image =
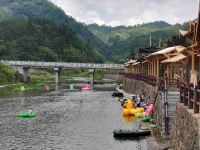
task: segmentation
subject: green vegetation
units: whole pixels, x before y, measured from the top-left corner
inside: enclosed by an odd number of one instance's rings
[[[20,60],[49,61],[55,61],[76,62],[104,62],[103,57],[97,50],[93,48],[89,45],[84,43],[76,36],[72,30],[65,25],[61,24],[58,25],[51,21],[45,19],[35,18],[31,18],[27,19],[11,20],[0,22],[0,39],[2,40],[0,44],[0,59],[16,60]]]
[[[49,76],[44,77],[40,77],[32,78],[30,83],[26,84],[25,84],[9,85],[4,88],[4,91],[14,92],[21,91],[21,89],[22,85],[25,89],[26,90],[39,90],[44,89],[45,85],[50,85],[54,83],[54,76],[49,75]]]
[[[86,71],[73,70],[75,71],[72,70],[70,71],[63,71],[61,77],[64,78],[80,77],[84,77],[89,78],[90,76],[90,75],[89,71],[84,70]],[[100,70],[96,70],[94,76],[95,74],[94,79],[97,80],[102,80],[104,76],[105,72],[106,71]]]
[[[13,84],[19,82],[21,79],[21,77],[19,73],[10,67],[6,65],[4,65],[0,63],[0,85],[11,84]]]
[[[116,62],[122,62],[127,58],[135,56],[140,48],[149,46],[149,39],[151,34],[152,36],[152,45],[154,46],[158,46],[159,40],[160,37],[162,40],[162,45],[167,42],[169,38],[178,34],[179,29],[187,29],[188,27],[188,23],[184,23],[183,25],[178,24],[174,25],[171,25],[163,21],[158,21],[146,24],[127,27],[123,26],[115,27],[103,26],[99,26],[95,24],[89,25],[88,27],[90,30],[92,32],[103,41],[110,46],[106,54],[106,56]]]
[[[72,55],[72,57],[66,56],[68,58],[63,58],[60,60],[75,61],[81,61],[80,55],[81,51],[80,50],[80,46],[83,46],[82,51],[85,58],[83,58],[83,62],[87,61],[88,62],[103,62],[102,56],[103,52],[106,48],[105,44],[88,30],[87,26],[83,24],[78,22],[70,16],[65,15],[65,12],[61,9],[48,0],[14,0],[16,1],[10,0],[0,0],[0,21],[11,20],[20,20],[20,21],[13,25],[14,27],[8,28],[9,32],[15,31],[15,28],[19,29],[21,18],[25,19],[32,18],[41,18],[47,20],[51,20],[50,25],[43,25],[44,21],[40,24],[34,22],[30,20],[28,25],[29,26],[28,31],[31,30],[27,36],[27,28],[16,31],[15,33],[19,33],[14,37],[20,37],[20,33],[25,37],[20,40],[26,40],[29,44],[31,46],[37,45],[39,43],[31,43],[35,40],[39,40],[44,39],[40,43],[45,42],[39,50],[43,53],[47,53],[48,56],[42,56],[46,59],[54,60],[59,59],[61,54],[56,55],[57,53],[55,48],[63,48],[60,51],[64,52],[65,55]],[[59,43],[68,44],[67,47],[59,47]],[[42,31],[39,39],[35,39],[38,35],[37,35],[39,31]],[[59,29],[54,25],[52,25],[53,23],[60,24]],[[5,26],[9,22],[4,22]],[[15,45],[17,41],[12,41]],[[52,42],[50,47],[48,42]],[[72,41],[71,47],[69,41]],[[89,57],[88,61],[86,57]],[[76,54],[79,53],[79,55]]]
[[[44,70],[31,70],[31,75],[35,75],[37,77],[32,78],[30,83],[26,84],[23,84],[9,85],[4,88],[4,90],[12,92],[21,91],[21,86],[24,86],[25,90],[39,90],[44,89],[45,85],[51,86],[51,85],[55,83],[55,76],[49,72]],[[62,71],[61,78],[61,82],[64,83],[69,83],[69,80],[67,79],[71,79],[73,77],[84,77],[89,79],[90,76],[89,71],[88,71],[70,70],[68,71]],[[105,72],[106,71],[98,70],[95,73],[95,80],[100,81],[103,79]],[[11,69],[13,72],[13,69],[7,66],[6,65],[6,70],[7,68]],[[4,84],[8,84],[13,82],[7,82]],[[17,75],[19,74],[16,71]],[[8,76],[11,77],[11,75]],[[10,74],[10,70],[9,71]]]
[[[50,74],[50,72],[46,70],[40,70],[34,69],[30,69],[29,73],[33,76],[35,75],[36,76],[49,76]]]
[[[94,79],[100,81],[104,78],[105,71],[101,70],[96,70],[95,73]]]
[[[149,46],[149,36],[152,35],[152,46],[158,46],[159,38],[162,38],[162,46],[165,47],[167,42],[170,45],[168,41],[172,36],[178,35],[178,29],[188,29],[188,23],[171,25],[163,21],[158,21],[144,24],[126,27],[126,26],[111,27],[103,25],[102,27],[95,24],[90,25],[86,25],[77,21],[71,17],[66,15],[63,10],[56,6],[48,0],[0,0],[0,59],[36,60],[52,61],[83,62],[112,62],[123,63],[127,58],[134,57],[137,53],[139,48]]]

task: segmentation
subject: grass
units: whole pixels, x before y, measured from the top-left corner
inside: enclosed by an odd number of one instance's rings
[[[27,84],[10,85],[7,86],[3,89],[10,91],[16,92],[17,91],[21,91],[21,89],[22,85],[25,89],[26,90],[30,90],[43,89],[45,85],[49,85],[54,83],[54,77],[52,76],[48,76],[46,77],[39,77],[31,79],[31,82]]]
[[[38,90],[42,89],[47,85],[49,86],[55,83],[55,75],[46,70],[31,70],[30,74],[35,76],[31,79],[30,83],[26,84],[10,85],[6,86],[4,89],[6,90],[15,92],[16,91],[21,91],[21,87],[24,86],[25,90]],[[61,82],[64,83],[69,83],[71,82],[67,79],[71,79],[73,77],[83,77],[88,78],[90,77],[90,73],[88,71],[74,70],[66,70],[68,71],[63,70],[61,73]],[[104,77],[105,71],[103,70],[95,70],[94,78],[97,82],[101,82]]]

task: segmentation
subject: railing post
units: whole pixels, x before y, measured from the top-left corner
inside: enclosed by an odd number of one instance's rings
[[[189,91],[189,100],[188,98],[189,104],[189,109],[193,109],[193,104],[192,100],[193,96],[193,90],[190,86],[188,93]]]
[[[177,88],[180,88],[180,80],[177,79]]]
[[[199,108],[198,101],[199,103],[199,98],[200,94],[199,96],[199,90],[195,88],[195,96],[194,109],[194,114],[199,113]]]
[[[184,106],[188,106],[188,90],[185,84],[184,86]]]
[[[164,103],[165,113],[164,118],[165,116],[164,120],[165,118],[165,134],[168,135],[169,133],[169,129],[168,122],[169,124],[168,111],[168,102],[167,98],[168,88],[168,79],[166,76],[164,79]]]
[[[180,103],[183,103],[184,101],[184,96],[183,98],[184,94],[184,85],[182,84],[180,84]]]

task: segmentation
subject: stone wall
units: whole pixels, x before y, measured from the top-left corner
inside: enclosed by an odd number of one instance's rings
[[[141,93],[145,91],[146,88],[146,93],[145,95],[147,96],[151,94],[153,94],[152,99],[150,100],[155,100],[154,98],[157,93],[157,97],[155,105],[153,112],[153,116],[156,124],[161,135],[164,136],[165,136],[165,131],[163,121],[164,121],[163,117],[164,111],[164,93],[159,91],[158,91],[157,87],[154,87],[144,82],[128,78],[126,78],[122,76],[120,76],[120,78],[123,82],[123,90],[127,92],[127,93],[134,94],[143,94]]]
[[[137,94],[135,95],[142,94],[146,89],[146,95],[150,95],[152,93],[156,93],[156,88],[152,86],[141,81],[136,80],[128,78],[126,78],[122,76],[120,76],[120,78],[123,82],[123,90],[127,92],[128,93],[133,94]]]
[[[176,114],[176,118],[173,126],[171,138],[171,143],[172,147],[176,150],[199,150],[200,148],[200,114],[194,114],[192,109],[190,109],[182,104],[178,103],[177,105]]]
[[[160,135],[165,136],[165,130],[163,126],[164,126],[164,115],[163,117],[164,111],[164,106],[163,108],[164,104],[164,93],[162,92],[158,92],[158,93],[154,109],[153,113],[153,117],[156,123],[158,129],[160,133]]]

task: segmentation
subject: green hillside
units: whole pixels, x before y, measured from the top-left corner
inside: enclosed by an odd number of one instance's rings
[[[0,58],[10,60],[24,60],[47,61],[55,61],[76,62],[103,62],[103,56],[95,49],[88,44],[81,41],[69,27],[63,24],[56,24],[52,21],[44,19],[38,18],[31,18],[27,19],[24,18],[20,19],[4,21],[0,22],[0,40],[1,38],[0,45]]]
[[[35,17],[44,18],[51,20],[57,23],[65,24],[66,25],[74,31],[75,33],[82,41],[91,45],[91,47],[96,48],[99,52],[103,54],[107,47],[104,43],[90,32],[85,24],[77,22],[76,20],[71,17],[66,15],[63,10],[58,7],[48,0],[0,0],[0,21],[9,19],[13,18],[17,19],[18,18],[27,18],[31,17],[31,18]]]
[[[137,36],[143,34],[147,34],[151,32],[166,28],[171,26],[171,25],[163,21],[155,22],[154,22],[146,24],[136,26],[132,26],[128,27],[124,26],[112,27],[103,25],[101,26],[96,25],[98,24],[94,24],[88,25],[89,30],[91,31],[103,41],[109,44],[109,39],[115,38],[116,36],[121,39],[124,40],[131,36],[131,35],[135,35]]]
[[[181,24],[171,25],[163,21],[159,21],[138,25],[126,27],[126,26],[111,27],[103,25],[104,26],[99,26],[96,24],[88,25],[78,22],[71,17],[66,15],[63,10],[56,6],[48,0],[0,0],[0,23],[2,35],[0,40],[7,41],[2,43],[0,48],[3,49],[7,48],[11,54],[7,55],[0,51],[0,57],[9,59],[13,58],[17,59],[46,60],[76,61],[84,61],[103,62],[105,57],[109,61],[120,62],[131,56],[136,55],[139,48],[149,46],[149,35],[152,34],[152,46],[158,46],[159,37],[162,39],[162,44],[166,43],[168,39],[177,34],[179,29],[187,29],[188,24],[179,25]],[[28,26],[31,21],[31,19],[35,29],[31,31],[35,34],[30,33]],[[29,46],[22,46],[22,41],[26,41]],[[60,27],[66,28],[66,31],[62,33],[60,31]],[[42,24],[38,22],[37,17],[44,21]],[[30,56],[26,56],[23,52],[27,49],[27,51]],[[45,22],[47,20],[51,22],[49,27]],[[13,35],[9,30],[16,30]],[[4,27],[8,33],[9,38],[4,31]],[[34,30],[41,32],[34,33]],[[23,20],[22,25],[19,21]],[[35,48],[30,50],[29,47]],[[7,28],[6,22],[9,24]],[[5,34],[6,39],[3,38]],[[24,28],[20,26],[26,26]],[[44,36],[47,39],[43,39]],[[45,46],[45,49],[41,48]],[[45,54],[49,56],[44,56]]]
[[[128,27],[123,26],[115,27],[99,26],[95,24],[89,25],[88,27],[91,32],[92,32],[103,41],[110,46],[106,54],[111,59],[116,62],[120,62],[124,60],[131,55],[132,55],[136,54],[141,47],[147,47],[149,46],[149,42],[150,34],[152,37],[152,45],[154,46],[158,46],[160,37],[162,40],[162,44],[166,43],[167,40],[173,36],[178,34],[179,29],[186,29],[188,28],[188,24],[186,23],[182,25],[178,24],[174,25],[171,25],[163,21],[155,21],[157,22],[153,22],[141,25],[134,26]]]

